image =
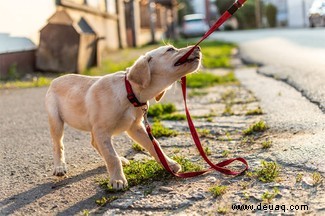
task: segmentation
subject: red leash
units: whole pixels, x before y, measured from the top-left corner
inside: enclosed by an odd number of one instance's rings
[[[198,176],[213,170],[215,170],[228,175],[238,175],[246,171],[249,167],[247,162],[244,158],[238,157],[240,158],[234,158],[226,160],[216,164],[212,163],[208,158],[205,153],[194,125],[187,107],[186,96],[186,79],[184,76],[182,79],[182,89],[184,102],[186,113],[187,118],[191,134],[198,150],[199,150],[200,154],[203,158],[210,166],[211,168],[200,171],[189,172],[177,173],[173,172],[169,166],[157,141],[152,134],[150,125],[147,119],[147,108],[144,108],[144,119],[145,125],[148,135],[151,140],[153,144],[157,154],[164,168],[170,173],[175,176],[182,178],[186,178]],[[244,164],[245,168],[241,171],[234,171],[224,167],[234,162],[234,161],[238,161]]]
[[[150,125],[147,119],[147,104],[141,103],[136,99],[131,86],[129,82],[125,76],[125,83],[128,95],[128,98],[135,107],[144,106],[143,110],[144,112],[144,121],[145,125],[148,135],[151,140],[153,144],[157,154],[164,168],[170,173],[175,176],[183,178],[195,177],[196,176],[201,175],[210,171],[215,170],[228,175],[237,175],[242,173],[246,171],[249,167],[247,161],[243,158],[239,157],[226,160],[216,164],[212,163],[206,155],[203,148],[198,135],[191,117],[187,106],[186,95],[186,77],[182,77],[182,89],[185,109],[188,123],[191,134],[196,146],[200,153],[202,157],[210,166],[211,168],[200,171],[177,173],[173,172],[169,166],[159,145],[157,141],[152,134]],[[200,39],[198,43],[175,63],[175,67],[176,66],[183,64],[198,45],[218,28],[230,17],[247,1],[245,0],[237,0],[217,21],[204,36]],[[241,171],[234,171],[224,167],[236,161],[241,162],[246,167]]]
[[[221,16],[216,22],[204,35],[190,50],[175,63],[175,67],[176,66],[183,64],[198,45],[216,30],[229,18],[241,7],[242,7],[246,0],[237,0],[228,10],[224,12]]]

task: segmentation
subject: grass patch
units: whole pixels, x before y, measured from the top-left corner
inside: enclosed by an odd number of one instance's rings
[[[267,149],[271,147],[272,145],[272,141],[270,140],[266,140],[261,143],[263,149]]]
[[[227,157],[228,157],[230,153],[231,152],[227,150],[223,150],[222,153],[222,157],[226,158]]]
[[[51,82],[53,79],[41,76],[41,77],[34,78],[33,80],[29,81],[22,81],[18,80],[5,82],[0,82],[0,89],[18,88],[25,88],[38,87],[49,86]]]
[[[263,132],[267,130],[269,128],[267,124],[263,121],[260,121],[252,125],[248,128],[243,131],[243,133],[245,136],[255,134],[253,133]]]
[[[150,117],[154,117],[155,119],[164,120],[175,120],[173,121],[180,120],[185,120],[186,118],[187,117],[183,114],[175,113],[177,110],[175,105],[171,103],[162,104],[158,103],[160,104],[155,104],[151,106],[150,107],[148,111],[148,116]]]
[[[269,192],[269,191],[264,192],[262,195],[262,197],[261,197],[264,203],[271,203],[272,201],[279,193],[280,192],[278,188],[273,188],[273,191]]]
[[[125,176],[128,181],[129,188],[141,184],[148,184],[154,181],[160,181],[163,179],[169,179],[174,177],[169,173],[160,165],[154,160],[148,160],[144,162],[135,161],[131,160],[129,165],[123,167]],[[193,171],[198,171],[202,169],[202,167],[198,165],[194,164],[189,160],[183,157],[177,156],[172,158],[179,163],[182,167],[182,171],[186,172]],[[104,179],[99,181],[99,183],[103,188],[109,192],[114,192],[109,184],[109,179]]]
[[[179,133],[177,131],[164,127],[160,121],[155,121],[152,126],[152,133],[155,138],[164,137],[173,137],[178,135]]]
[[[227,214],[228,213],[228,209],[225,207],[221,207],[219,206],[217,210],[217,213],[220,214]]]
[[[205,41],[200,44],[203,56],[203,60],[202,63],[205,68],[215,68],[219,67],[224,68],[232,68],[231,62],[232,50],[237,46],[233,45],[235,44],[218,41]],[[189,46],[188,41],[180,41],[178,42],[174,42],[173,44],[174,46],[179,48]],[[191,44],[195,44],[194,40]]]
[[[197,132],[200,137],[209,137],[211,135],[211,131],[208,129],[202,128],[204,129],[199,128],[198,127]]]
[[[233,72],[229,72],[228,74],[220,76],[207,72],[201,72],[197,73],[194,73],[187,76],[187,87],[192,88],[204,88],[213,86],[218,84],[222,84],[237,83],[238,81]]]
[[[234,113],[232,110],[232,104],[230,103],[226,103],[225,106],[225,108],[222,114],[222,115],[226,116],[230,116],[235,114]]]
[[[142,146],[137,143],[133,143],[132,145],[132,149],[138,152],[142,152],[146,150],[142,147]]]
[[[205,96],[209,93],[207,91],[203,91],[198,89],[194,89],[190,91],[188,95],[189,97],[204,96]]]
[[[119,198],[116,196],[105,197],[103,196],[102,198],[98,199],[95,201],[98,206],[104,206],[109,203],[114,201],[115,200]]]
[[[314,172],[313,174],[312,172],[312,177],[314,185],[316,185],[320,184],[323,180],[323,178],[319,172]]]
[[[174,104],[170,103],[162,104],[163,103],[159,103],[151,106],[150,107],[148,111],[148,117],[153,117],[158,118],[165,114],[170,114],[176,111],[176,106]]]
[[[99,76],[107,74],[114,73],[118,71],[125,71],[128,67],[132,66],[134,62],[138,59],[140,55],[142,55],[148,51],[157,48],[157,45],[149,45],[138,48],[129,48],[115,51],[111,51],[107,53],[100,66],[84,70],[82,74],[94,76]]]
[[[216,185],[216,186],[211,187],[209,190],[215,198],[220,196],[226,193],[227,189],[227,186],[220,185]]]
[[[107,74],[114,73],[118,71],[125,71],[125,69],[131,66],[136,60],[136,58],[131,60],[125,61],[114,61],[110,59],[105,59],[99,67],[95,67],[84,70],[82,74],[86,75],[97,76],[101,76]]]
[[[174,113],[170,113],[172,114],[166,114],[161,116],[161,119],[164,120],[171,120],[175,121],[182,120],[186,120],[186,115],[184,114]]]
[[[265,183],[269,182],[273,182],[278,178],[279,174],[280,167],[279,166],[276,162],[272,162],[262,161],[261,163],[261,167],[254,173],[259,180]]]
[[[210,148],[209,147],[205,147],[204,150],[205,154],[208,156],[212,155],[212,152]]]
[[[262,115],[263,113],[262,109],[259,107],[253,110],[248,110],[246,113],[246,115],[249,115],[247,116],[252,115]]]
[[[304,174],[302,173],[298,173],[296,176],[296,183],[300,183],[302,181]]]

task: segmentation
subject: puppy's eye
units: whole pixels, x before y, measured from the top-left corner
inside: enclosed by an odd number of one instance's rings
[[[167,52],[174,51],[176,50],[172,47],[168,49],[167,48]]]

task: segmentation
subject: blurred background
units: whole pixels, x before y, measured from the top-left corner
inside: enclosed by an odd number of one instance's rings
[[[31,0],[0,0],[0,79],[5,80],[13,74],[26,74],[37,71],[80,73],[89,68],[100,64],[107,54],[115,50],[139,47],[149,44],[153,44],[163,40],[174,41],[184,37],[196,37],[202,35],[235,0]],[[325,25],[325,0],[248,0],[245,5],[229,20],[220,28],[221,32],[242,29],[275,28],[293,28],[316,27]]]

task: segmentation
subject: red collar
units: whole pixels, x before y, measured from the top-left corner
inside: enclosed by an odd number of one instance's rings
[[[132,103],[134,107],[140,107],[145,105],[148,103],[143,103],[139,102],[139,101],[136,97],[133,91],[132,87],[130,83],[127,79],[127,74],[125,74],[125,85],[127,93],[127,97],[130,102],[131,103]]]

